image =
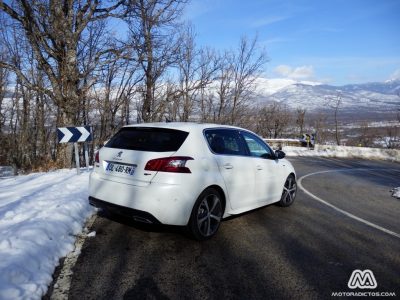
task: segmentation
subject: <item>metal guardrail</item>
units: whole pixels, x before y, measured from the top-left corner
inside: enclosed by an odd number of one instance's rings
[[[14,167],[10,166],[0,166],[0,178],[5,177],[9,177],[17,175],[17,171]]]

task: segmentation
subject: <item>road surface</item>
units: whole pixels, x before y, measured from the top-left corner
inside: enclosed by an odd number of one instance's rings
[[[68,299],[300,299],[322,299],[331,298],[332,293],[368,292],[383,293],[395,293],[400,298],[400,199],[391,198],[390,189],[400,185],[400,164],[385,162],[347,159],[307,158],[290,158],[296,169],[298,178],[302,178],[296,201],[290,208],[283,208],[272,205],[223,221],[217,236],[207,242],[199,242],[189,239],[182,228],[163,226],[146,226],[123,219],[116,219],[100,213],[90,230],[96,231],[96,236],[86,240],[76,264]],[[376,289],[349,289],[348,284],[350,276],[356,269],[372,271],[377,284]]]

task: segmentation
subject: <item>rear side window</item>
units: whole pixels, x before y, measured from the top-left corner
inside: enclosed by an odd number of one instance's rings
[[[105,146],[105,147],[139,151],[160,152],[173,152],[179,149],[187,137],[189,133],[183,131],[170,129],[158,128],[136,127],[124,127],[111,138]]]
[[[238,133],[236,130],[224,129],[209,129],[205,131],[205,136],[210,147],[213,152],[217,154],[234,155],[246,155],[245,149]]]

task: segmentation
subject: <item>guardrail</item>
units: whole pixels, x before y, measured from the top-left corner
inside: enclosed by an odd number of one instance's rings
[[[317,144],[313,150],[307,150],[307,148],[301,147],[297,147],[289,146],[283,147],[283,151],[285,152],[287,156],[314,156],[325,157],[348,158],[352,158],[371,159],[391,161],[396,162],[400,162],[400,150],[394,149],[373,148],[361,147],[346,146],[326,145],[319,145]]]
[[[14,167],[10,166],[0,166],[0,178],[3,177],[9,177],[17,175],[17,171]]]
[[[272,148],[277,149],[281,149],[284,147],[290,146],[297,147],[307,147],[307,142],[303,140],[299,139],[274,139],[264,138],[263,140],[269,144]],[[313,148],[313,144],[310,143],[309,147]]]

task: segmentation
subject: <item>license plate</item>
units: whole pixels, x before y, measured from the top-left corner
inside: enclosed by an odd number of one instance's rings
[[[136,165],[125,165],[112,162],[108,162],[105,171],[109,173],[124,174],[129,175],[133,175],[135,171],[136,167]]]

